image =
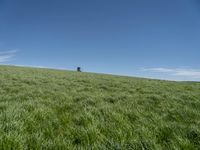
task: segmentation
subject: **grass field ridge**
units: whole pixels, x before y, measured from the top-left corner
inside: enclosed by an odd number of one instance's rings
[[[138,150],[143,149],[183,149],[187,150],[200,149],[200,83],[196,82],[180,82],[156,80],[128,77],[89,73],[83,73],[61,70],[32,68],[28,67],[0,66],[0,149],[134,149]]]

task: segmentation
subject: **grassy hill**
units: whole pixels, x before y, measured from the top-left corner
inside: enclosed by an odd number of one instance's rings
[[[194,149],[200,149],[200,83],[162,81],[136,78],[86,73],[81,73],[69,71],[62,71],[46,69],[39,69],[18,67],[0,66],[0,149],[97,149]]]

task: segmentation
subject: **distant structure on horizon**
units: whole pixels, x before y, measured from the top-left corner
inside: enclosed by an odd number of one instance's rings
[[[77,67],[77,72],[82,72],[81,67]]]

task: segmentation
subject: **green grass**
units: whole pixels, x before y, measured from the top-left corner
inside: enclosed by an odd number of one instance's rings
[[[0,66],[0,149],[134,149],[138,150],[143,149],[183,149],[187,150],[200,149],[200,83],[180,82],[175,82],[145,79],[126,77],[86,73],[80,73],[69,71],[62,71],[46,69],[39,69],[18,67]]]

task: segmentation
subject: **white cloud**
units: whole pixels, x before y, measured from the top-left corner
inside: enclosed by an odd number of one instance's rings
[[[183,69],[179,69],[178,71],[177,69],[175,73],[174,71],[174,75],[179,76],[186,76],[196,78],[200,78],[200,70],[196,70],[188,69],[190,70]]]
[[[143,68],[139,70],[142,70],[140,71],[152,72],[157,73],[161,73],[167,75],[179,77],[184,77],[192,79],[200,79],[200,70],[196,69],[189,69],[173,68],[175,69],[167,68]]]
[[[37,68],[46,69],[50,69],[63,70],[67,70],[67,68],[57,67],[41,66],[35,65],[25,65],[15,64],[11,66],[14,66],[18,67],[16,66],[21,67],[26,67]],[[8,63],[7,65],[9,65]]]
[[[13,60],[14,56],[15,58],[15,54],[16,54],[18,50],[10,50],[8,51],[0,51],[0,63],[8,62],[9,61]]]
[[[172,70],[174,69],[162,68],[142,68],[139,70],[143,71],[147,71],[156,72],[160,72],[165,73],[174,71]]]

